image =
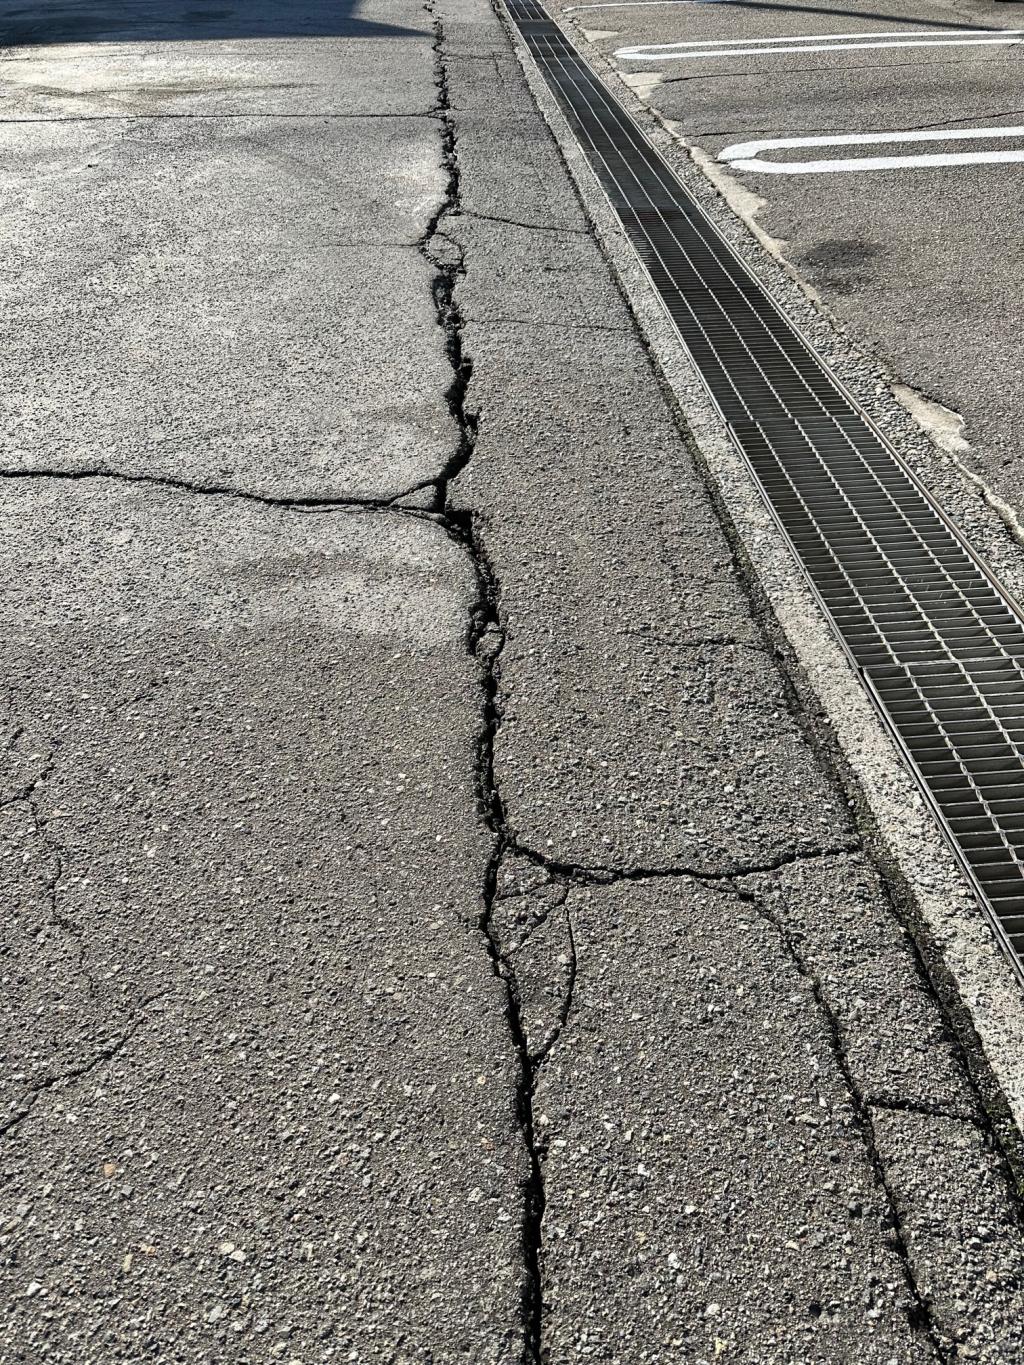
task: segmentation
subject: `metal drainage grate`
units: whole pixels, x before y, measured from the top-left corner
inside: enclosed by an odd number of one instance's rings
[[[505,2],[590,161],[776,518],[869,692],[900,745],[984,905],[1012,964],[1024,979],[1024,630],[1020,610],[779,309],[626,113],[539,4],[529,0]]]

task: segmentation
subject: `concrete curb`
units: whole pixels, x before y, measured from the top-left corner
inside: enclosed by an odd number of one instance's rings
[[[532,92],[558,144],[604,251],[615,271],[649,349],[688,426],[741,559],[746,560],[755,594],[762,594],[779,629],[794,685],[811,712],[822,712],[816,736],[840,771],[870,850],[881,865],[966,1051],[972,1072],[1018,1176],[1024,1168],[1024,994],[952,852],[821,611],[806,580],[710,400],[686,350],[568,124],[513,23],[499,10]],[[880,374],[841,337],[839,376],[861,402],[874,389],[868,412],[955,518],[981,553],[1016,595],[1024,581],[1024,557],[1002,518],[929,441],[879,380]],[[676,139],[606,64],[584,55],[716,223],[814,346],[831,323],[821,312],[807,319],[814,306],[716,192]]]

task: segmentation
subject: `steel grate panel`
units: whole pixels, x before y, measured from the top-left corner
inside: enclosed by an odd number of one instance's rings
[[[864,684],[898,742],[988,913],[1011,962],[1024,980],[1024,624],[1020,610],[759,283],[611,93],[536,0],[504,1],[583,149],[740,451]]]

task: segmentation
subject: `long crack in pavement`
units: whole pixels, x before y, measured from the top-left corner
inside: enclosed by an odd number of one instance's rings
[[[861,839],[852,833],[826,847],[793,851],[761,864],[737,865],[713,874],[694,867],[620,867],[573,864],[521,843],[505,812],[495,770],[495,742],[502,720],[500,704],[500,659],[505,642],[498,577],[483,545],[477,512],[449,507],[448,491],[473,459],[479,416],[467,405],[474,367],[465,342],[465,322],[455,291],[466,274],[465,248],[445,230],[448,220],[462,216],[458,137],[449,90],[444,24],[429,4],[435,27],[435,57],[447,183],[445,198],[424,235],[421,249],[437,270],[433,293],[454,376],[447,397],[460,434],[458,447],[434,487],[432,511],[471,558],[478,589],[466,642],[481,671],[482,705],[476,781],[480,812],[494,841],[481,898],[480,927],[493,968],[507,991],[507,1023],[520,1075],[517,1106],[532,1177],[524,1193],[523,1250],[527,1275],[524,1308],[524,1360],[540,1365],[550,1358],[544,1271],[545,1166],[550,1138],[537,1126],[535,1103],[543,1068],[570,1022],[578,965],[569,896],[571,885],[597,887],[656,879],[690,879],[724,886],[773,927],[799,976],[809,981],[832,1055],[850,1097],[856,1123],[886,1205],[882,1222],[890,1231],[909,1299],[906,1311],[911,1329],[923,1335],[936,1359],[946,1361],[955,1347],[934,1322],[931,1302],[917,1281],[898,1207],[875,1143],[871,1111],[847,1059],[843,1029],[820,979],[801,954],[797,937],[781,917],[742,884],[744,880],[800,864],[864,851]],[[549,1021],[528,1018],[521,963],[523,952],[556,916],[562,921],[557,960],[564,968]],[[509,920],[508,904],[531,903],[538,891],[521,880],[530,867],[544,873],[548,901]],[[560,230],[496,215],[466,215],[532,230]],[[941,1114],[942,1108],[906,1102],[888,1107]],[[736,646],[734,637],[720,636],[699,642]],[[767,649],[764,641],[748,647]]]
[[[491,1203],[494,1258],[501,1258],[501,1221],[514,1224],[520,1265],[508,1271],[509,1286],[519,1286],[517,1332],[499,1326],[505,1280],[496,1270],[493,1305],[476,1339],[480,1360],[517,1358],[526,1365],[623,1349],[623,1341],[719,1355],[748,1333],[749,1350],[804,1350],[818,1322],[860,1360],[958,1360],[961,1346],[985,1361],[1012,1359],[1020,1254],[1016,1199],[962,1053],[846,813],[834,778],[794,693],[782,678],[744,573],[709,508],[711,495],[660,395],[584,212],[489,11],[476,18],[493,46],[486,63],[519,121],[528,173],[510,195],[498,167],[488,208],[479,187],[464,195],[464,149],[481,185],[483,150],[461,145],[473,113],[453,93],[453,60],[462,60],[460,93],[479,99],[479,52],[451,50],[473,7],[425,5],[431,24],[435,107],[429,113],[440,132],[443,187],[418,244],[449,369],[444,399],[454,432],[451,454],[432,475],[380,496],[268,493],[235,481],[217,482],[101,466],[6,469],[12,484],[53,485],[86,480],[101,499],[121,483],[141,496],[207,495],[330,523],[334,516],[408,525],[428,541],[443,539],[464,561],[472,581],[460,629],[475,688],[472,801],[483,842],[476,913],[463,918],[482,952],[504,1030],[504,1064],[490,1053],[486,1025],[454,1011],[450,1031],[484,1036],[473,1046],[482,1103],[490,1067],[511,1082],[509,1099],[519,1151],[505,1155],[496,1110],[474,1109],[459,1135],[433,1138],[430,1160],[445,1141],[457,1197],[471,1208]],[[905,1170],[908,1123],[946,1124],[930,1140],[937,1182],[960,1163],[984,1186],[986,1216],[1006,1221],[994,1309],[976,1331],[972,1290],[924,1213],[916,1172]],[[75,944],[76,970],[100,1004],[120,968],[60,899],[74,857],[45,811],[57,749],[4,803],[27,811],[34,839],[46,851],[46,923]],[[320,889],[339,843],[369,887],[378,935],[399,902],[379,877],[378,850],[347,827],[345,810],[311,834],[294,838],[302,856],[290,876],[304,887],[310,877],[319,954],[336,949],[340,920],[329,918],[320,930]],[[0,1134],[13,1138],[46,1096],[126,1057],[155,1005],[176,1009],[174,991],[165,984],[125,1004],[126,1017],[107,1037],[70,1063],[53,1065],[13,1105]],[[580,370],[577,420],[565,416],[545,353],[513,389],[495,358],[492,337],[533,326],[547,336],[561,376],[588,334],[605,333],[606,365],[590,394]],[[597,738],[569,684],[547,665],[548,640],[613,663],[593,669],[594,712],[613,731],[652,734],[649,807],[634,793],[613,799],[617,783],[642,784],[613,743]],[[394,1331],[392,1300],[359,1280],[366,1245],[392,1255],[387,1223],[354,1213],[358,1321],[338,1329],[358,1351],[356,1332]],[[760,1238],[792,1233],[784,1248],[798,1247],[810,1268],[786,1268],[791,1321],[756,1279]],[[528,548],[519,555],[520,519],[533,514],[510,480],[537,480],[559,515],[544,529],[543,583]],[[541,396],[549,420],[505,471],[501,408]],[[516,274],[523,250],[506,234],[541,234],[552,317],[533,310]],[[416,1052],[391,1004],[369,1006],[381,993],[372,979],[355,981],[370,1009],[383,1008],[378,1036],[391,1036],[396,1067]],[[382,1127],[361,1147],[357,1125],[352,1167],[328,1144],[320,1161],[373,1189],[367,1163],[374,1144],[399,1138]],[[427,1050],[402,1092],[436,1111],[441,1070],[453,1064]],[[234,1022],[234,1001],[211,999],[193,1021],[211,1040],[226,1023],[231,1048],[250,1026]],[[756,803],[785,769],[792,828],[766,828]],[[284,1009],[280,1036],[295,1024],[293,1001],[275,993],[278,953],[263,964],[262,1009]],[[306,925],[275,920],[283,957],[318,959],[305,944]],[[533,737],[531,716],[569,717],[571,757],[560,768],[558,728]],[[152,700],[152,687],[113,700],[103,715],[142,724],[135,711]],[[736,753],[768,721],[780,734],[779,756]],[[638,462],[642,504],[630,490],[621,495],[607,463]],[[327,1225],[305,1214],[304,1184],[283,1203],[287,1227]],[[346,1121],[381,1084],[328,1098]],[[496,258],[505,272],[501,308],[488,312],[486,276]],[[301,1017],[314,1036],[300,1044],[326,1054],[338,1036],[317,1034],[314,999]],[[269,1159],[267,1190],[313,1180]],[[439,1320],[436,1359],[477,1309],[459,1304],[456,1329]],[[605,538],[613,526],[628,537],[621,564]],[[615,661],[654,658],[653,672],[627,673]],[[225,1331],[227,1308],[203,1311],[210,1330]],[[578,476],[598,509],[571,505]],[[576,582],[565,564],[599,546]],[[400,1246],[415,1247],[422,1227],[411,1214]],[[710,759],[687,730],[714,730]],[[501,1177],[516,1187],[515,1210],[501,1206]],[[466,971],[457,947],[445,946],[457,983]],[[233,1217],[212,1210],[202,1215],[224,1235]],[[314,528],[303,563],[326,558]],[[408,1210],[422,1196],[392,1174]],[[477,1222],[454,1229],[463,1247],[480,1234]],[[717,1224],[690,1196],[729,1210]],[[621,415],[636,384],[645,412]],[[827,1280],[835,1297],[797,1301]],[[862,1318],[853,1305],[858,1275],[866,1281]],[[628,595],[640,573],[649,607]],[[382,996],[402,1000],[402,971]],[[746,1073],[753,1038],[769,1039]],[[203,1211],[208,1196],[197,1188],[186,1205]],[[767,694],[747,713],[744,689]],[[243,535],[241,563],[260,562]],[[334,993],[352,959],[335,962]],[[524,427],[521,410],[505,416],[509,430]],[[684,820],[674,808],[701,791]],[[230,1100],[227,1123],[238,1123],[239,1099]],[[848,1227],[836,1218],[850,1190]],[[778,1067],[764,1088],[757,1067]],[[366,795],[344,786],[340,804]],[[765,1244],[764,1261],[789,1254]],[[562,468],[570,448],[581,472]]]

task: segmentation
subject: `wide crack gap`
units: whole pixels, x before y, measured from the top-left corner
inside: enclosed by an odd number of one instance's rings
[[[861,791],[839,748],[819,700],[801,672],[762,587],[704,455],[693,438],[675,392],[658,357],[643,318],[621,281],[616,262],[599,230],[593,235],[635,323],[669,408],[675,413],[683,438],[692,451],[699,474],[730,545],[739,579],[766,647],[777,659],[786,688],[787,706],[838,793],[844,796],[854,813],[851,849],[836,852],[862,852],[875,863],[893,903],[893,922],[909,928],[921,968],[921,979],[930,989],[957,1045],[974,1093],[979,1097],[979,1127],[990,1145],[1005,1162],[1008,1147],[1016,1153],[1019,1177],[1020,1157],[1016,1131],[961,1005],[956,987],[939,972],[929,941],[908,909],[909,898],[897,875],[894,885],[892,861],[879,846],[879,836],[867,812]],[[642,879],[646,873],[638,869],[598,870],[548,862],[549,866],[580,882]],[[560,132],[553,134],[568,178],[592,228],[593,220],[586,196],[578,182],[578,171],[567,161]],[[866,1106],[900,1108],[899,1100],[888,1107],[884,1098],[860,1095],[859,1106],[865,1133],[870,1134],[872,1158],[880,1170]],[[524,67],[518,31],[497,0],[491,1]],[[1019,1190],[1006,1169],[1007,1188],[1015,1211],[1019,1204]],[[904,1244],[904,1261],[916,1304],[920,1301]],[[687,875],[687,869],[650,869],[657,876]],[[519,852],[544,867],[545,858],[526,849]],[[933,1348],[944,1359],[935,1337],[934,1324],[930,1323]],[[924,967],[924,944],[928,944],[928,967]],[[704,880],[732,881],[729,875]],[[927,1320],[928,1304],[920,1304]]]
[[[522,1312],[524,1365],[540,1365],[542,1358],[543,1289],[541,1251],[545,1199],[541,1150],[534,1125],[533,1100],[539,1061],[530,1050],[516,973],[503,950],[494,915],[501,866],[512,847],[494,771],[495,738],[501,720],[498,698],[498,663],[505,639],[500,614],[500,586],[482,540],[479,515],[449,506],[449,489],[472,459],[477,432],[477,415],[466,405],[473,364],[463,345],[465,322],[456,297],[457,282],[465,275],[464,249],[443,230],[446,218],[461,214],[461,190],[456,128],[449,91],[445,28],[432,0],[423,6],[433,22],[435,78],[446,184],[443,199],[427,224],[418,247],[434,271],[432,290],[437,323],[443,334],[452,378],[444,395],[457,432],[454,450],[436,479],[424,480],[413,492],[430,493],[426,514],[431,515],[467,556],[477,585],[466,631],[466,648],[479,670],[481,698],[474,776],[478,813],[492,840],[483,879],[477,923],[493,972],[504,990],[506,1026],[517,1066],[515,1108],[527,1163],[521,1220],[523,1271]]]

